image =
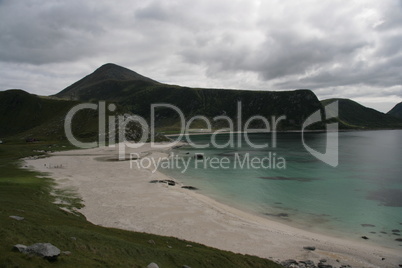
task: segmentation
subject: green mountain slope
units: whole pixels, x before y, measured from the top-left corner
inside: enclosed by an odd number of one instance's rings
[[[159,83],[127,69],[113,64],[106,64],[94,72],[55,95],[60,98],[74,99],[82,102],[104,100],[116,103],[126,110],[139,115],[149,120],[151,104],[168,103],[176,106],[189,118],[196,115],[201,115],[211,118],[221,115],[225,115],[236,121],[237,117],[237,103],[242,102],[242,125],[250,116],[260,115],[269,119],[273,116],[285,115],[286,119],[280,124],[281,130],[292,129],[299,129],[305,118],[316,110],[321,109],[321,105],[314,93],[309,90],[301,90],[281,92],[237,90],[192,88],[163,84]],[[170,109],[161,109],[158,111],[157,126],[161,129],[178,129],[179,118],[177,113]],[[222,125],[223,121],[215,123],[214,128]],[[255,127],[263,124],[255,122]],[[124,73],[119,77],[118,73]]]
[[[22,90],[8,90],[0,93],[0,137],[8,137],[14,139],[58,140],[65,140],[64,125],[64,120],[67,113],[70,109],[80,103],[76,101],[61,100],[48,97],[42,97],[28,93]],[[72,122],[72,129],[74,134],[79,138],[88,138],[92,139],[98,136],[98,115],[97,111],[91,110],[84,110],[77,113]]]
[[[0,136],[6,136],[13,135],[24,132],[35,127],[46,124],[52,121],[61,120],[64,115],[72,106],[77,104],[77,102],[62,100],[55,100],[50,98],[42,97],[28,93],[22,90],[8,90],[0,93]]]
[[[391,115],[400,119],[402,119],[402,102],[396,105],[386,114]]]
[[[364,106],[358,103],[348,99],[329,99],[321,101],[324,106],[335,101],[338,101],[339,107],[339,114],[338,118],[340,125],[340,129],[383,129],[402,128],[402,121],[394,117]]]

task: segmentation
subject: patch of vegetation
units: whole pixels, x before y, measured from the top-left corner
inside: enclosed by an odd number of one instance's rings
[[[82,204],[80,199],[66,191],[55,190],[52,179],[40,177],[41,174],[20,168],[19,158],[36,155],[44,155],[40,151],[72,149],[70,145],[59,142],[42,142],[28,143],[9,142],[0,146],[0,253],[0,267],[48,267],[52,266],[65,267],[145,267],[151,262],[155,262],[161,267],[180,267],[184,265],[195,267],[282,267],[271,261],[252,256],[236,254],[173,238],[97,226],[87,221],[84,216],[78,213],[70,213],[61,209],[62,205],[53,203],[58,197],[65,201],[69,209],[79,208]],[[70,251],[72,255],[61,255],[56,263],[51,263],[44,259],[12,251],[13,245],[18,244],[30,245],[39,242],[49,242],[64,251]],[[26,218],[20,222],[8,216],[20,216]]]

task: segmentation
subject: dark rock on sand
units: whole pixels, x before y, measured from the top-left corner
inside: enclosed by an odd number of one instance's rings
[[[317,266],[319,268],[333,268],[333,266],[325,263],[328,261],[325,259],[321,259]]]
[[[317,248],[313,246],[306,246],[304,247],[303,248],[303,249],[311,251],[313,251]]]
[[[202,154],[195,154],[194,158],[195,156],[195,159],[200,160],[204,159],[204,155]]]
[[[153,183],[165,183],[171,186],[175,186],[176,184],[176,182],[172,180],[152,180],[148,182]]]
[[[264,214],[268,216],[283,217],[289,217],[289,214],[287,213],[280,213],[276,214],[266,213]]]
[[[305,268],[316,268],[316,267],[313,261],[309,260],[305,260],[307,261],[301,261],[298,263],[304,265]]]
[[[367,236],[362,236],[361,238],[366,240],[369,239]]]
[[[375,225],[371,224],[361,224],[362,227],[375,227]]]
[[[395,241],[402,242],[402,238],[396,238]]]
[[[298,264],[298,263],[297,261],[292,259],[287,259],[289,260],[282,261],[281,264],[282,265],[285,267],[291,267],[293,264],[293,266]]]
[[[190,190],[198,190],[198,188],[193,186],[182,186],[181,188],[187,189]]]
[[[392,232],[395,233],[399,233],[401,231],[397,229],[393,229]]]

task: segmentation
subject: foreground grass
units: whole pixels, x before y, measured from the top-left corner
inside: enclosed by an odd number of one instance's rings
[[[151,262],[157,263],[161,268],[170,267],[181,267],[185,265],[192,267],[282,267],[270,261],[252,256],[236,254],[211,248],[198,244],[169,237],[165,237],[142,233],[138,233],[97,226],[90,223],[80,214],[76,215],[64,211],[57,205],[53,204],[54,198],[51,194],[53,182],[49,179],[37,178],[40,174],[20,168],[19,158],[36,154],[33,150],[52,150],[69,149],[67,145],[42,143],[0,144],[0,267],[46,267],[50,266],[69,267],[145,267]],[[61,255],[57,262],[50,262],[38,257],[25,255],[11,250],[14,244],[30,245],[39,242],[49,242],[64,251],[70,251],[72,255]],[[75,207],[82,206],[78,197],[70,196],[69,201]],[[22,216],[26,219],[18,221],[8,217],[12,215]]]

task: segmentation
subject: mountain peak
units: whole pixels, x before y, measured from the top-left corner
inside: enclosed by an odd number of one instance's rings
[[[98,68],[92,73],[86,76],[80,80],[69,86],[60,92],[54,95],[61,98],[74,99],[80,99],[80,96],[86,95],[89,97],[94,94],[97,95],[99,90],[105,91],[112,90],[116,84],[130,82],[142,82],[152,84],[159,84],[159,82],[153,80],[147,77],[141,75],[131,70],[113,63],[107,63]]]
[[[92,73],[88,75],[79,81],[86,79],[88,83],[88,80],[93,80],[97,82],[104,80],[130,81],[140,80],[152,82],[157,83],[157,82],[151,79],[141,75],[129,69],[113,63],[106,63],[98,68]]]
[[[95,76],[97,80],[117,80],[122,81],[139,80],[143,80],[154,81],[137,73],[127,68],[117,65],[113,63],[108,63],[103,65],[94,71],[91,75]]]

